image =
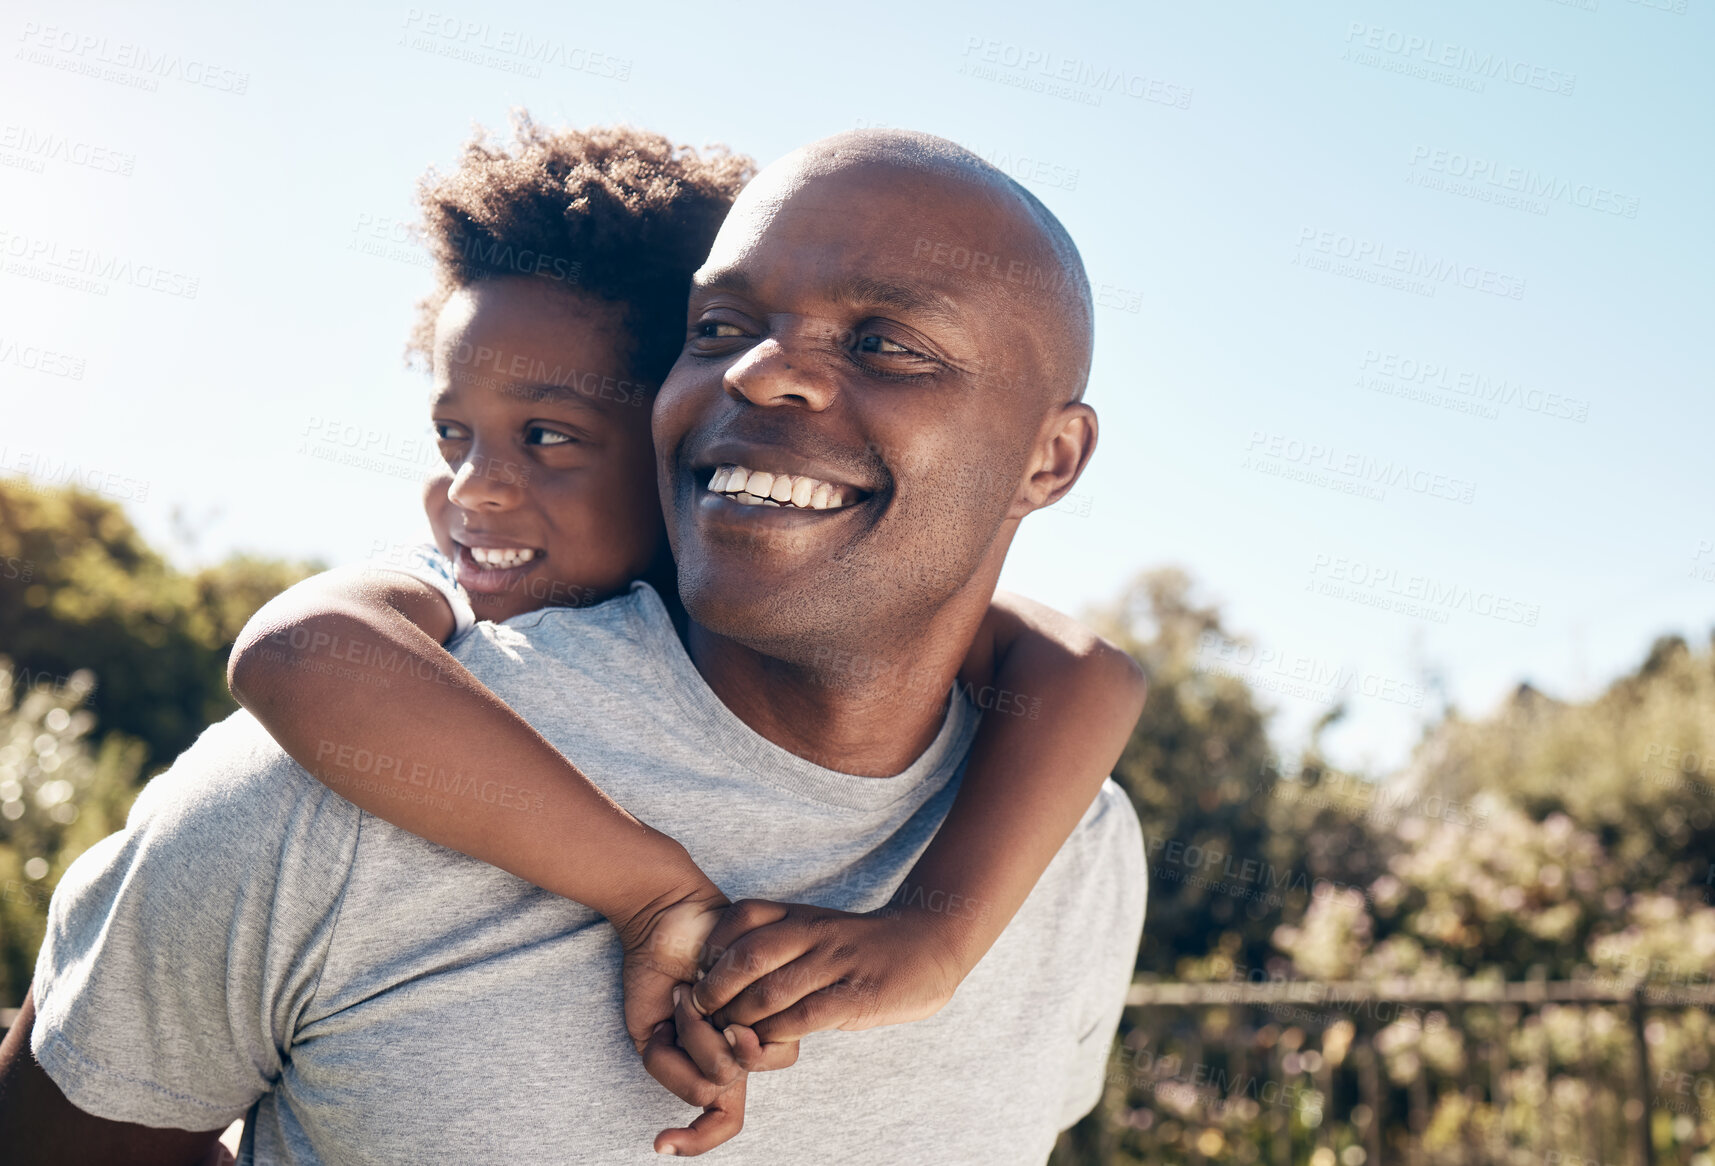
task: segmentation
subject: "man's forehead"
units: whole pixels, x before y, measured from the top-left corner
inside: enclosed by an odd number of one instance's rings
[[[922,278],[907,266],[906,257],[878,255],[873,262],[822,270],[803,262],[803,254],[796,254],[797,262],[769,263],[767,254],[738,256],[733,263],[717,268],[706,267],[695,275],[695,288],[706,295],[727,292],[755,300],[785,293],[797,297],[807,294],[839,307],[885,310],[955,324],[965,320],[964,297],[957,286],[941,286],[945,281]]]
[[[975,184],[879,164],[820,176],[794,175],[734,207],[694,284],[701,291],[727,290],[756,298],[791,287],[796,295],[811,291],[830,300],[950,316],[974,298],[982,301],[1018,288],[1021,274],[1036,273],[1037,286],[1064,281],[1064,273],[1042,274],[1055,264],[1037,232],[1015,207]]]
[[[890,234],[917,222],[947,222],[974,231],[987,230],[1037,234],[1007,190],[979,176],[925,170],[882,161],[865,161],[831,169],[783,168],[780,173],[765,172],[739,195],[718,236],[710,259],[723,248],[768,235],[830,235],[857,249],[877,247]]]

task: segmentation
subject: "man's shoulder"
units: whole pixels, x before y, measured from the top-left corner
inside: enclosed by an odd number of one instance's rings
[[[147,903],[149,909],[195,915],[207,910],[213,918],[245,901],[281,893],[316,898],[327,884],[338,888],[353,858],[363,811],[321,784],[287,755],[249,714],[241,711],[209,728],[165,771],[149,781],[132,806],[124,828],[84,854],[68,868],[55,895],[65,909],[101,912],[123,899]]]
[[[206,729],[192,746],[165,771],[150,780],[136,800],[127,821],[127,829],[170,826],[178,830],[220,830],[228,838],[274,839],[283,821],[301,810],[303,801],[322,802],[330,792],[287,755],[250,714],[242,710]],[[336,799],[355,817],[360,811],[344,799]]]
[[[94,845],[65,870],[52,899],[33,983],[38,1017],[31,1041],[36,1057],[72,1102],[91,1113],[114,1120],[191,1129],[213,1128],[244,1112],[279,1073],[279,1050],[289,1047],[299,1011],[311,997],[355,852],[362,814],[290,761],[247,714],[239,713],[212,728],[139,795],[124,829]]]
[[[1102,785],[1088,810],[1040,880],[1031,897],[1041,896],[1053,904],[1045,915],[1033,915],[1030,926],[1046,927],[1060,935],[1061,942],[1071,942],[1071,936],[1131,934],[1133,954],[1137,934],[1141,931],[1147,896],[1147,864],[1142,829],[1132,801],[1111,779]]]
[[[1131,799],[1117,783],[1109,779],[1104,782],[1074,832],[1073,840],[1083,849],[1122,861],[1133,862],[1141,869],[1145,862],[1141,824]]]

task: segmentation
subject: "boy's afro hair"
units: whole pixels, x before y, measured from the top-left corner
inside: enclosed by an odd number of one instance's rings
[[[436,265],[436,288],[420,303],[407,354],[430,362],[436,316],[454,291],[485,279],[521,275],[563,282],[568,288],[623,305],[635,342],[636,375],[657,385],[682,349],[690,275],[701,265],[735,196],[756,171],[754,160],[717,145],[703,150],[675,145],[665,136],[625,126],[549,130],[538,125],[525,111],[512,112],[512,143],[500,146],[480,131],[465,147],[456,170],[446,175],[432,170],[418,183],[424,239]]]

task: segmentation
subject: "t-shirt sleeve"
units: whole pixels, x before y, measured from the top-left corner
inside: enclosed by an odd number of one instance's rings
[[[153,779],[140,795],[124,829],[92,847],[67,869],[55,892],[32,986],[37,1012],[31,1043],[37,1060],[73,1104],[98,1118],[204,1131],[240,1118],[278,1079],[301,1015],[311,1004],[355,851],[361,813],[291,762],[245,712],[211,728],[165,773]]]
[[[1090,918],[1096,923],[1081,993],[1078,1038],[1072,1056],[1060,1128],[1070,1128],[1097,1104],[1104,1090],[1112,1046],[1134,973],[1147,900],[1147,871],[1141,826],[1126,794],[1112,781],[1105,783],[1080,831],[1092,831],[1091,862],[1081,881],[1080,899],[1092,909]]]
[[[391,570],[409,575],[440,591],[451,607],[455,620],[454,639],[470,630],[476,622],[473,607],[467,594],[457,582],[454,563],[433,544],[422,544],[410,549],[403,557],[366,564],[375,569]]]

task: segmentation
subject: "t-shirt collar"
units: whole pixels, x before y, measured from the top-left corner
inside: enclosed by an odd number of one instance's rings
[[[657,593],[647,583],[635,582],[627,599],[628,615],[634,631],[647,648],[647,656],[658,668],[663,688],[674,696],[689,723],[700,729],[718,749],[768,783],[815,801],[860,810],[883,809],[930,785],[937,788],[953,776],[967,756],[980,719],[980,712],[952,685],[947,712],[936,738],[902,773],[888,777],[868,777],[849,774],[818,765],[771,742],[753,730],[718,698],[691,661]]]

